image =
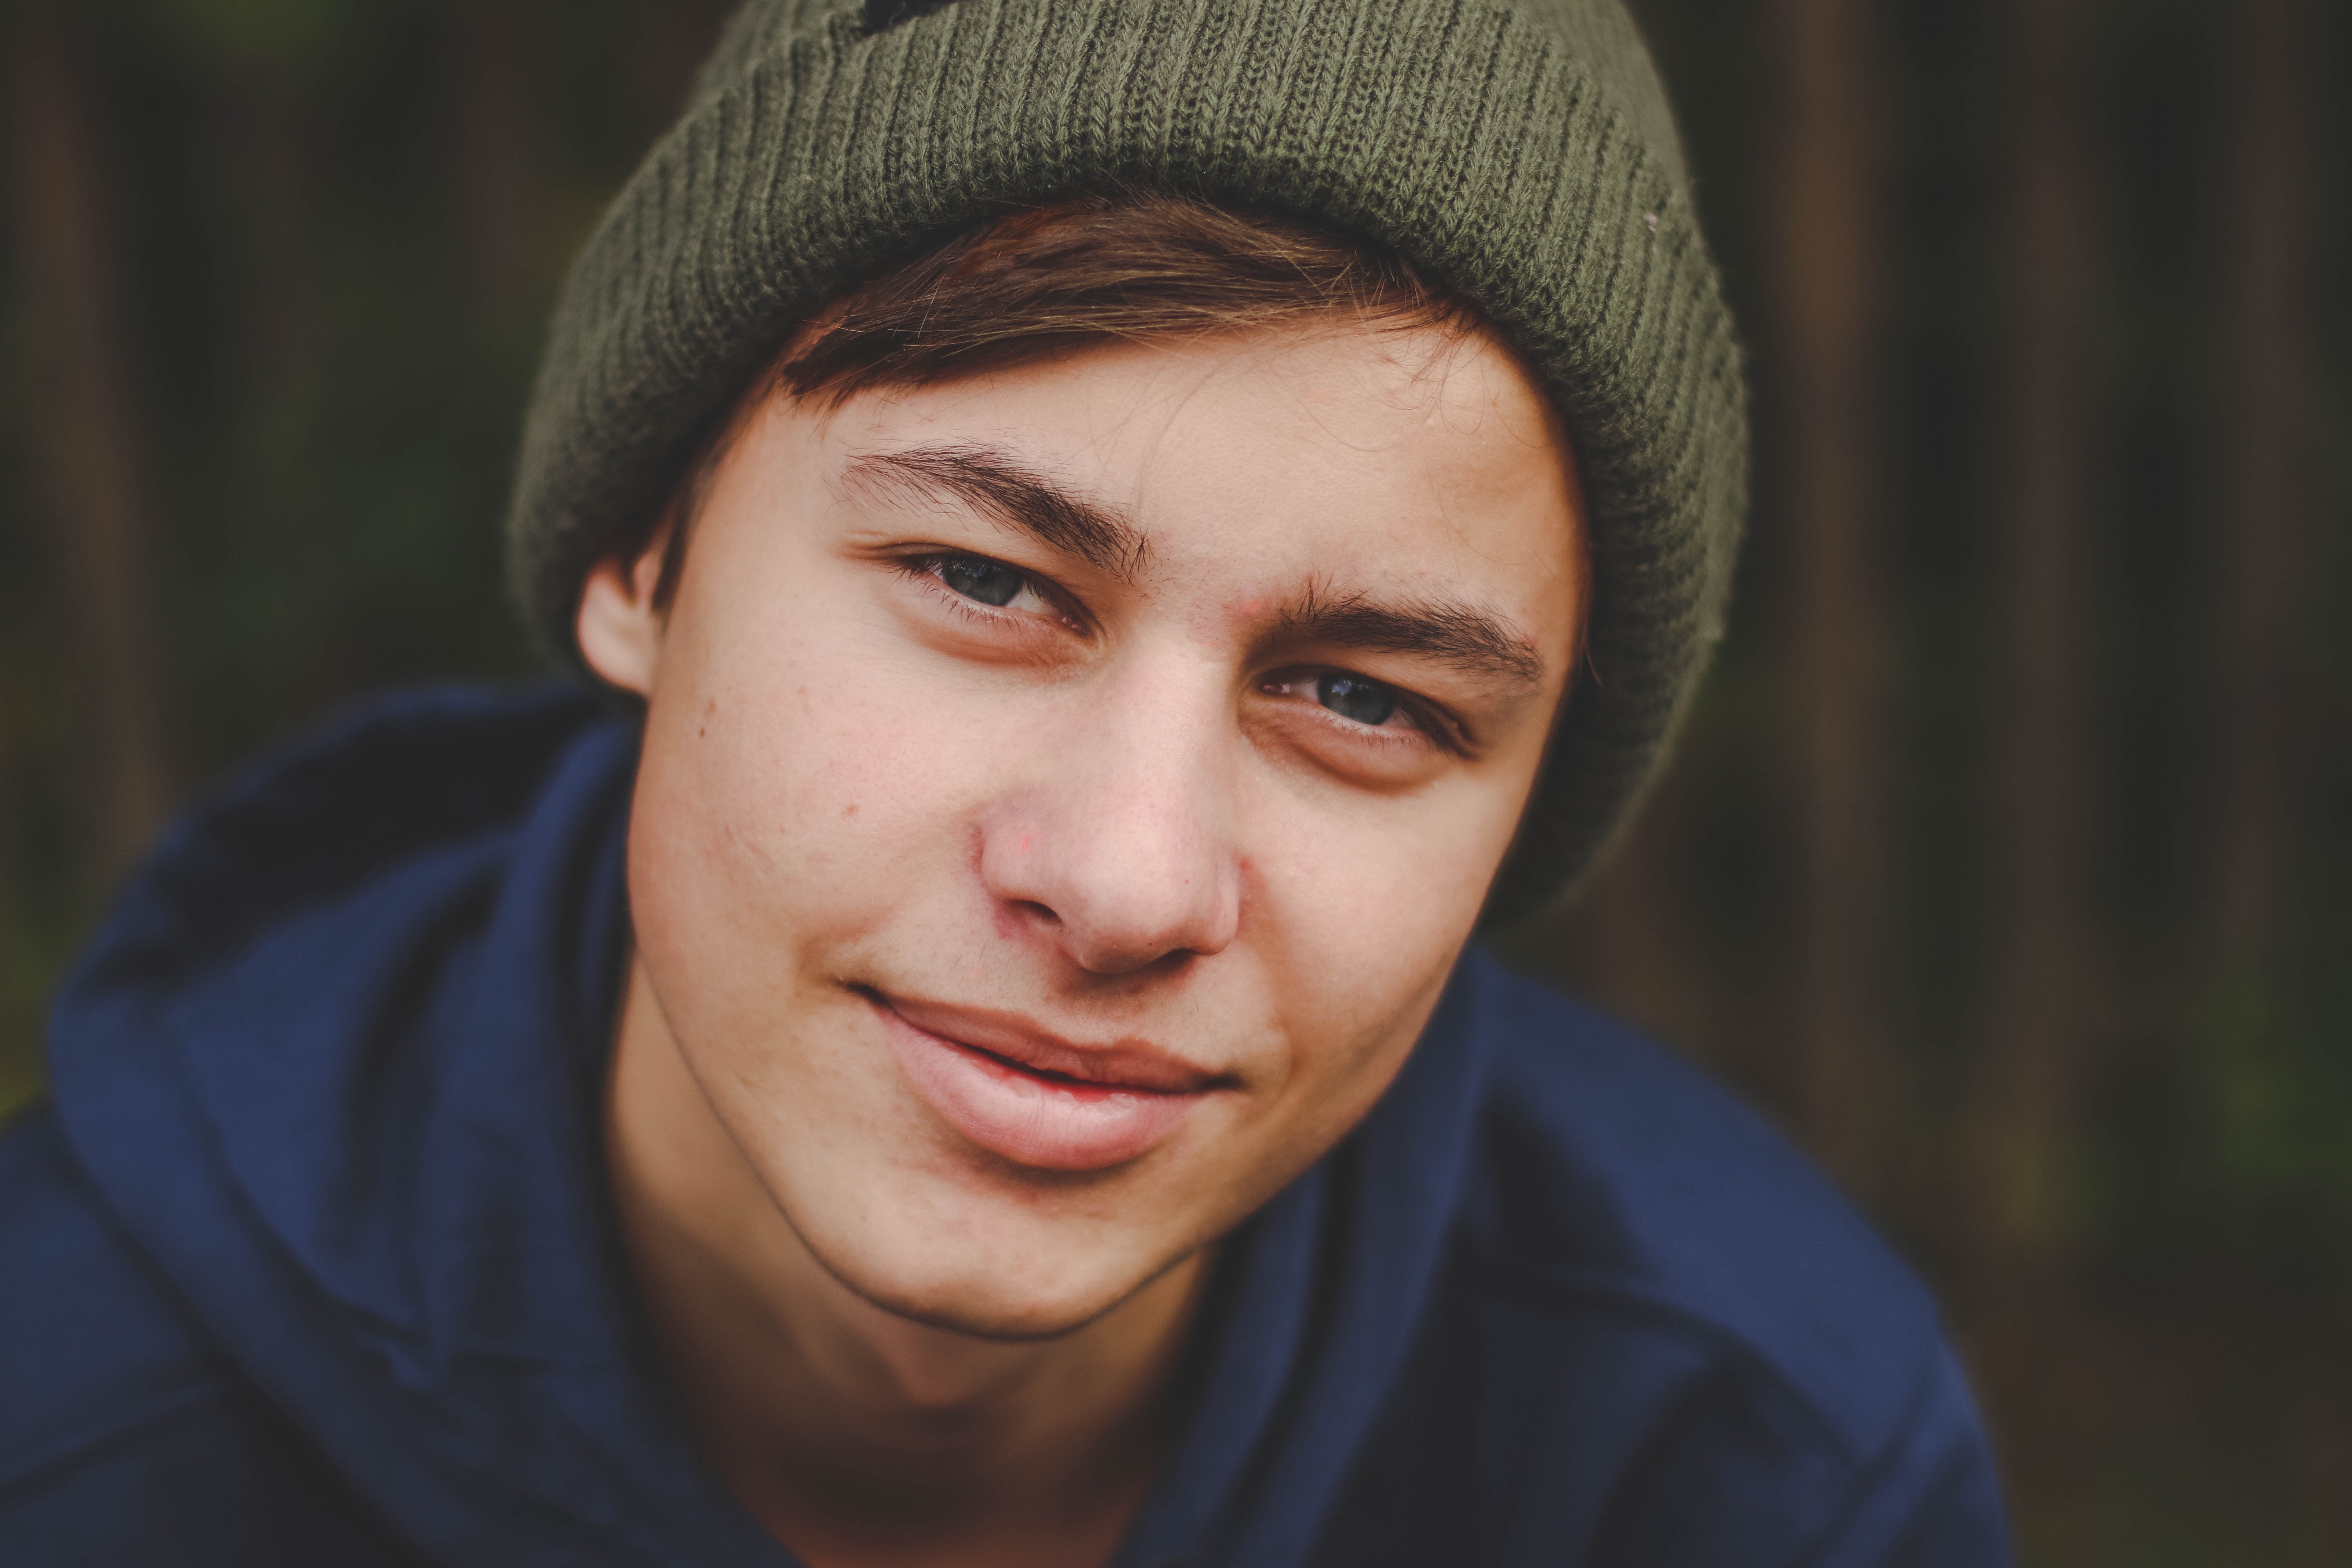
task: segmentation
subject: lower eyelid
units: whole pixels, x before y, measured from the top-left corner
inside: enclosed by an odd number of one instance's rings
[[[1297,698],[1316,709],[1322,721],[1352,735],[1368,738],[1374,743],[1455,750],[1449,727],[1402,695],[1391,719],[1404,721],[1374,726],[1346,719],[1324,707],[1315,696],[1313,679],[1262,680],[1260,691]]]
[[[1081,630],[1033,575],[1024,573],[1024,591],[1034,595],[1044,607],[1042,612],[1017,611],[1012,605],[994,606],[960,593],[947,584],[940,573],[944,562],[963,557],[950,552],[900,557],[895,564],[905,574],[919,582],[950,609],[982,623],[1017,633],[1043,629],[1039,623],[1048,616],[1068,630]]]

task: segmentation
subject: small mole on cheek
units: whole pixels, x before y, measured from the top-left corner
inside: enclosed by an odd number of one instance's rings
[[[705,721],[698,728],[698,738],[707,737],[708,730],[708,720],[715,714],[717,707],[716,699],[711,699],[707,704],[703,718]]]
[[[858,808],[857,805],[853,802],[845,805],[842,815],[845,817],[853,817],[857,814]]]

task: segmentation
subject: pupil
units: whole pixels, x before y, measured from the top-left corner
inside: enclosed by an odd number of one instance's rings
[[[1375,727],[1385,723],[1396,709],[1397,700],[1394,689],[1360,677],[1342,675],[1323,675],[1318,681],[1318,699],[1328,709],[1355,721]]]
[[[945,562],[942,572],[944,582],[955,592],[994,607],[1007,605],[1017,595],[1024,583],[1024,574],[1001,563],[974,558],[957,558]]]

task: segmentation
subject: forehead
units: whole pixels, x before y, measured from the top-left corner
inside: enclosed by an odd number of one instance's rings
[[[862,458],[908,448],[961,445],[1006,455],[1095,504],[1118,510],[1149,537],[1149,576],[1276,592],[1301,574],[1478,594],[1540,626],[1569,603],[1583,550],[1581,510],[1572,455],[1549,402],[1513,356],[1483,333],[1433,327],[1357,330],[1338,323],[1327,330],[1289,329],[1085,347],[1042,361],[947,384],[864,392],[825,415],[803,413],[818,466],[836,479]]]

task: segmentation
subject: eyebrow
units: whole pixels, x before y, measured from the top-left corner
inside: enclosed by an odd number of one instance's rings
[[[1495,616],[1458,602],[1422,601],[1399,605],[1382,604],[1361,593],[1331,596],[1312,584],[1281,615],[1277,634],[1284,638],[1430,658],[1467,673],[1496,677],[1528,687],[1541,684],[1545,663],[1526,640]]]
[[[1029,536],[1048,548],[1132,583],[1149,557],[1149,540],[1141,529],[1117,510],[1081,498],[1020,464],[1000,449],[976,445],[917,447],[856,456],[845,469],[844,483],[858,488],[918,491],[934,500],[944,497],[961,503]]]

